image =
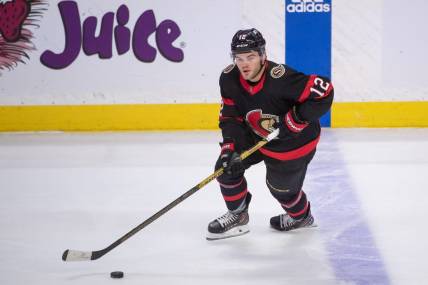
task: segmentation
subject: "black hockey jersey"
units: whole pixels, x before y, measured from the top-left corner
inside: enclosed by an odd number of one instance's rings
[[[267,66],[261,79],[255,85],[247,81],[241,76],[237,66],[231,65],[224,69],[220,77],[220,86],[222,101],[219,123],[224,139],[233,139],[239,148],[240,142],[245,141],[250,129],[255,142],[259,141],[273,130],[276,123],[283,118],[287,123],[294,136],[274,140],[259,150],[265,155],[280,160],[295,159],[305,155],[315,149],[319,139],[320,131],[319,118],[330,109],[333,99],[333,86],[328,78],[315,75],[306,75],[285,65],[267,61]]]

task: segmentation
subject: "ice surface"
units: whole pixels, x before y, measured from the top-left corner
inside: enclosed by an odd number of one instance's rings
[[[425,226],[428,212],[428,129],[324,129],[317,153],[309,168],[304,188],[308,195],[318,227],[286,233],[275,232],[268,227],[269,217],[281,213],[281,208],[271,196],[264,183],[265,170],[262,164],[253,167],[245,173],[253,199],[250,209],[250,233],[236,238],[211,242],[204,240],[208,222],[226,211],[216,182],[212,182],[98,261],[66,263],[60,259],[64,249],[98,250],[107,246],[211,174],[218,152],[219,132],[71,133],[34,133],[0,134],[0,284],[81,284],[88,285],[118,282],[122,284],[401,284],[423,284],[428,278],[425,261],[428,250],[428,231]],[[109,278],[110,271],[123,270],[126,276],[119,281]]]

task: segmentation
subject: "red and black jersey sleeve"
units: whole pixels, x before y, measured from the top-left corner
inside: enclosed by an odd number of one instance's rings
[[[232,140],[238,143],[242,139],[246,132],[246,128],[243,115],[239,112],[238,107],[233,97],[233,84],[230,84],[227,74],[223,73],[220,77],[219,83],[220,85],[221,98],[222,102],[219,117],[219,126],[222,132],[223,138],[225,140]]]
[[[302,121],[309,122],[317,120],[330,109],[333,101],[334,89],[330,80],[326,77],[315,75],[308,75],[298,72],[293,72],[287,79],[292,88],[293,92],[292,96],[295,102],[295,112],[297,117]]]

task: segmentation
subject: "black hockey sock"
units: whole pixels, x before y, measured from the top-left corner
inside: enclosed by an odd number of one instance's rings
[[[230,211],[234,211],[238,209],[243,203],[246,197],[248,192],[246,179],[242,176],[239,180],[233,181],[228,181],[225,183],[219,180],[221,192],[225,201],[227,207]]]
[[[284,210],[294,219],[298,220],[303,218],[307,215],[309,208],[309,203],[307,199],[306,195],[303,190],[301,190],[289,200],[287,201],[279,201]]]

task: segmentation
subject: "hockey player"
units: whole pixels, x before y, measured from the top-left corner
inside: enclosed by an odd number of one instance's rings
[[[222,103],[219,122],[223,138],[220,155],[214,168],[224,167],[225,172],[217,179],[228,210],[225,214],[209,223],[207,239],[212,240],[236,236],[249,232],[248,225],[249,220],[248,209],[251,199],[244,173],[250,166],[263,161],[266,166],[266,184],[272,195],[280,204],[285,212],[270,219],[271,227],[280,231],[284,231],[313,226],[314,218],[311,213],[311,206],[302,187],[308,165],[314,156],[320,135],[319,118],[330,109],[333,99],[333,86],[328,78],[316,75],[306,75],[287,66],[267,60],[265,49],[265,39],[257,29],[238,30],[232,39],[231,47],[232,64],[224,69],[219,80]],[[280,129],[278,137],[242,162],[238,155],[265,137],[276,128]]]

